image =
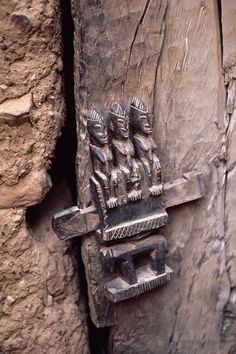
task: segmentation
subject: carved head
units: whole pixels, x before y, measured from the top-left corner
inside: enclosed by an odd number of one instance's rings
[[[127,139],[129,136],[129,118],[125,111],[118,102],[113,102],[111,106],[109,114],[110,122],[110,127],[114,134],[116,136],[121,139]]]
[[[133,127],[134,127],[135,131],[138,131],[146,135],[148,135],[152,133],[152,128],[150,120],[150,115],[144,103],[141,99],[137,97],[133,97],[133,99],[130,108],[130,122]]]
[[[95,141],[98,145],[102,146],[106,145],[108,141],[107,132],[107,128],[104,120],[102,116],[94,109],[93,108],[90,112],[87,122],[87,125],[88,131],[90,135]]]

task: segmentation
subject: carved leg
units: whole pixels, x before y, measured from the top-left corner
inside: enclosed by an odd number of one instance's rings
[[[152,184],[149,190],[152,196],[153,195],[158,195],[162,193],[163,191],[163,185],[161,175],[161,170],[157,170],[153,169],[151,179]]]
[[[117,206],[117,200],[114,195],[114,186],[116,183],[115,176],[114,174],[109,176],[108,177],[99,171],[96,171],[95,174],[102,186],[104,193],[105,200],[108,208],[112,208],[116,206]]]
[[[151,253],[150,256],[150,265],[152,270],[158,274],[161,274],[165,272],[165,248],[164,241],[162,244],[161,241]]]
[[[141,199],[142,197],[142,191],[140,188],[140,183],[141,177],[138,164],[137,164],[135,160],[133,158],[133,163],[131,177],[131,181],[130,183],[131,189],[128,195],[128,199],[131,201],[135,201]]]
[[[106,201],[109,197],[109,187],[108,180],[106,175],[99,171],[95,171],[95,175],[98,179],[102,186],[104,190],[105,199]]]
[[[124,188],[126,191],[126,193],[129,201],[129,195],[132,190],[131,174],[129,169],[125,166],[121,166],[120,168],[124,176],[125,185]]]
[[[126,260],[122,261],[121,262],[121,276],[126,282],[130,284],[134,284],[137,283],[137,277],[135,268],[131,257],[129,255]]]
[[[117,206],[118,205],[118,201],[117,197],[118,193],[117,194],[119,180],[118,171],[114,170],[112,170],[109,180],[109,184],[110,186],[109,191],[110,189],[109,199],[107,200],[107,204],[108,208],[113,208]]]

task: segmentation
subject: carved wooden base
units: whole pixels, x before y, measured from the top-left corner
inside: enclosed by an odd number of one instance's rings
[[[137,283],[131,285],[119,277],[116,278],[108,282],[104,285],[105,295],[111,302],[115,303],[121,301],[138,296],[147,291],[151,290],[160,286],[166,283],[172,279],[173,275],[173,271],[166,264],[165,269],[165,273],[157,275],[148,265],[144,265],[136,270],[137,279]]]
[[[113,310],[115,306],[123,306],[120,301],[134,297],[159,286],[169,281],[173,274],[170,268],[164,264],[159,247],[155,249],[148,250],[149,246],[145,244],[147,239],[151,242],[153,236],[140,240],[135,240],[107,247],[96,240],[94,236],[89,236],[83,240],[82,254],[85,267],[87,281],[89,289],[88,294],[91,317],[94,324],[98,327],[114,326]],[[101,229],[102,227],[98,211],[94,205],[87,208],[80,209],[76,206],[56,214],[53,220],[53,228],[57,234],[62,239],[67,239],[73,237],[81,236],[92,231]],[[178,179],[165,183],[164,187],[166,203],[167,208],[201,198],[204,194],[203,176],[199,173],[189,173]],[[149,216],[159,220],[159,227],[162,223],[160,213],[158,218],[157,211]],[[143,260],[142,251],[148,251],[148,260]],[[148,198],[151,203],[159,196]],[[136,264],[136,252],[139,259],[140,255],[140,263]],[[109,265],[108,268],[103,264],[107,262],[107,256]],[[145,208],[144,204],[140,210],[140,213]],[[138,216],[142,219],[142,213]],[[117,262],[116,267],[112,264]],[[135,206],[136,202],[131,202]],[[127,222],[131,222],[128,217]],[[154,267],[158,264],[158,268]]]
[[[82,255],[85,267],[86,275],[89,291],[88,290],[89,298],[90,312],[93,323],[98,327],[110,326],[114,324],[113,319],[113,312],[115,303],[140,295],[147,291],[154,289],[168,282],[173,275],[173,271],[165,264],[165,251],[167,246],[166,239],[162,236],[156,234],[140,240],[133,240],[109,246],[102,245],[92,236],[85,239],[83,245],[83,251]]]

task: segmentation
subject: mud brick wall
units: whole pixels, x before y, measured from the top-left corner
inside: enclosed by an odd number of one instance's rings
[[[51,219],[56,207],[62,208],[71,203],[69,192],[61,185],[62,197],[58,197],[58,193],[52,192],[37,210],[37,217],[32,220],[26,217],[27,207],[40,203],[52,185],[48,173],[54,149],[65,116],[64,97],[62,88],[61,21],[59,4],[57,0],[42,1],[11,0],[1,2],[0,7],[0,182],[0,318],[0,351],[4,353],[88,353],[87,332],[84,307],[80,292],[75,266],[70,254],[68,245],[57,240],[50,227]]]

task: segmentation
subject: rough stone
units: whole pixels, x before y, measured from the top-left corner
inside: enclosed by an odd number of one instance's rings
[[[26,207],[31,206],[40,202],[45,196],[51,187],[51,183],[50,176],[43,170],[39,171],[35,171],[21,178],[18,184],[14,188],[6,186],[1,187],[1,192],[0,209],[4,209],[16,207]]]
[[[4,185],[13,187],[26,175],[49,167],[50,161],[63,120],[64,101],[59,98],[62,93],[62,85],[60,57],[61,51],[60,45],[59,6],[57,0],[45,1],[29,1],[24,0],[15,2],[9,1],[0,3],[1,22],[0,35],[0,48],[1,52],[0,59],[0,118],[1,126],[0,149],[0,192]],[[48,114],[49,111],[53,112],[53,116]]]
[[[16,125],[21,124],[27,120],[30,120],[30,113],[32,105],[32,97],[30,93],[21,97],[13,99],[10,99],[0,104],[0,121],[1,121],[10,125]]]
[[[67,190],[61,185],[63,191],[63,198],[58,199],[57,192],[51,192],[40,208],[35,219],[27,218],[29,224],[26,228],[25,219],[25,210],[17,208],[0,211],[1,223],[0,252],[1,256],[0,269],[1,294],[0,311],[0,350],[4,353],[62,353],[88,353],[87,332],[84,304],[79,288],[78,278],[69,245],[60,241],[53,232],[50,226],[52,214],[58,206],[63,208],[65,203],[70,203]]]

